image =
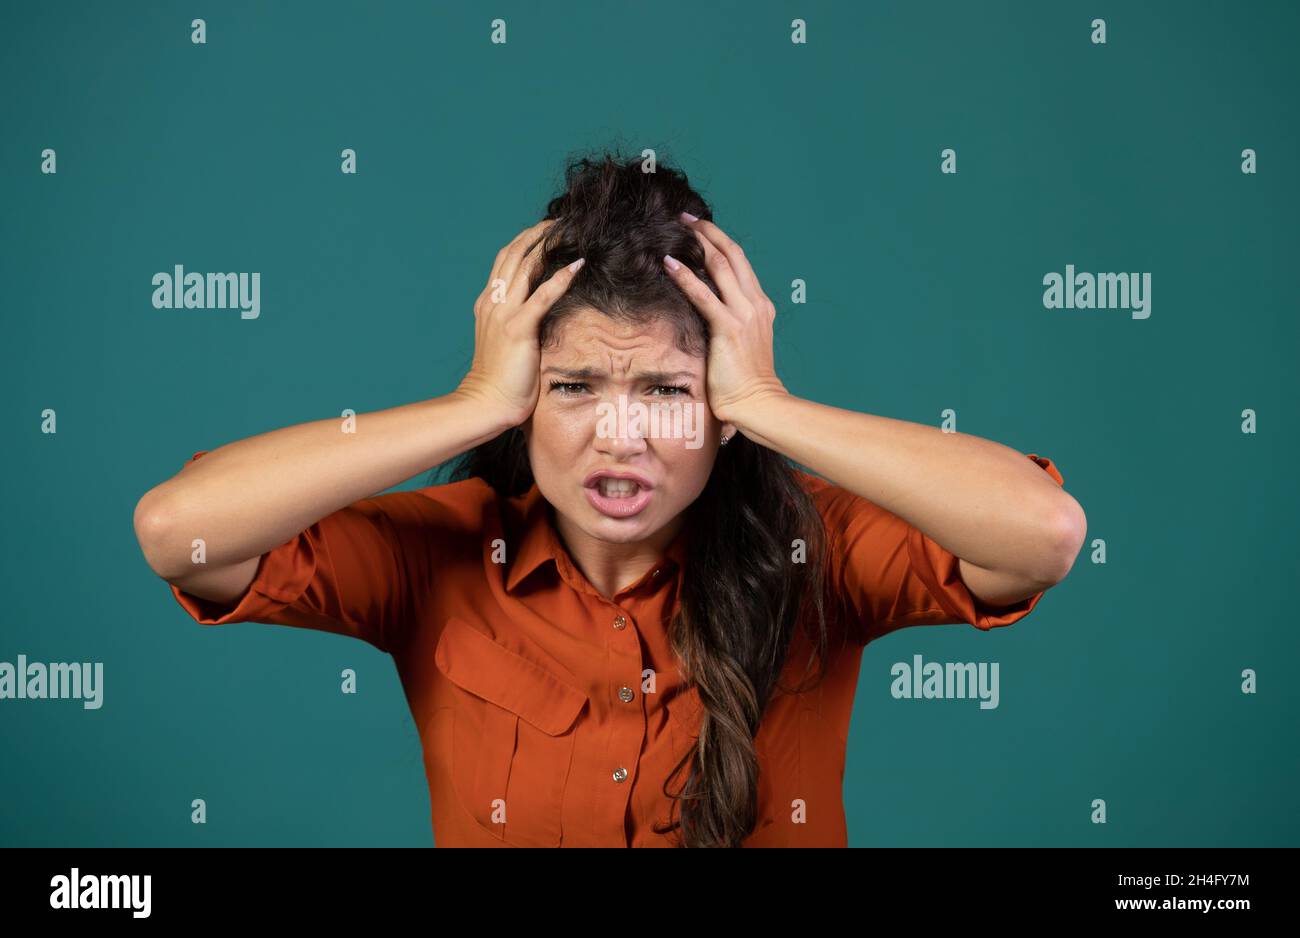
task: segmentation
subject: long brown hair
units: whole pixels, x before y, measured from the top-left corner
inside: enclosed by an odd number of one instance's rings
[[[679,846],[739,846],[757,824],[758,763],[754,741],[765,707],[778,685],[796,628],[805,627],[811,650],[804,674],[816,658],[818,683],[824,674],[828,637],[824,568],[825,535],[822,518],[786,458],[736,434],[719,452],[706,488],[687,510],[688,539],[678,611],[669,624],[669,639],[685,680],[697,689],[704,712],[696,746],[681,759],[663,788],[665,795],[680,803],[680,816],[656,832],[678,831]],[[539,324],[539,340],[544,347],[553,340],[556,325],[579,308],[589,308],[623,322],[669,321],[679,348],[691,354],[707,356],[708,323],[662,270],[660,258],[670,252],[718,293],[704,265],[704,250],[677,217],[683,211],[711,220],[711,210],[682,173],[659,161],[653,172],[645,172],[640,159],[605,154],[573,158],[566,164],[564,192],[548,203],[545,218],[557,220],[538,244],[542,255],[528,291],[578,256],[587,260],[573,282]],[[448,480],[483,478],[502,498],[523,494],[534,484],[523,432],[515,428],[453,460]],[[796,538],[806,546],[806,563],[791,562]],[[667,786],[690,763],[689,773],[676,793]]]

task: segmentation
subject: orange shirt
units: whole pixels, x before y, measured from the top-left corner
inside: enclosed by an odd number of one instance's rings
[[[501,499],[478,478],[363,499],[328,516],[264,556],[246,594],[231,608],[170,588],[185,611],[205,626],[250,621],[325,630],[362,639],[392,656],[421,739],[436,846],[675,846],[651,827],[668,819],[671,802],[662,789],[679,758],[694,745],[702,714],[698,693],[685,687],[667,644],[667,624],[677,605],[686,530],[669,546],[654,569],[607,600],[579,572],[559,539],[536,486],[519,498]],[[849,723],[864,645],[903,626],[964,622],[983,630],[1016,622],[1032,610],[1043,594],[994,609],[975,599],[959,576],[958,557],[897,516],[819,477],[799,472],[827,523],[828,565],[845,614],[847,643],[833,643],[823,682],[803,694],[776,693],[765,711],[755,742],[759,760],[758,823],[745,846],[847,846],[842,790]],[[781,684],[799,686],[808,647],[797,634]],[[1027,454],[1060,485],[1064,480],[1049,458]]]

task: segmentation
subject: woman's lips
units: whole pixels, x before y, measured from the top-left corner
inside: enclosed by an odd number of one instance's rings
[[[648,478],[634,471],[615,469],[601,469],[589,473],[583,482],[583,486],[592,486],[598,484],[600,478],[604,477],[629,480],[637,483],[642,489],[649,489],[654,487]]]
[[[653,490],[643,487],[633,495],[624,497],[607,497],[601,493],[599,484],[583,488],[588,499],[596,510],[607,516],[615,518],[626,518],[640,513],[650,502],[653,496]]]

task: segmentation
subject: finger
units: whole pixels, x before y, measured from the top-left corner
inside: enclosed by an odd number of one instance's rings
[[[507,301],[517,304],[524,302],[528,297],[528,289],[532,274],[540,259],[542,252],[540,248],[548,228],[554,224],[555,219],[546,219],[526,230],[508,255],[501,274],[507,283]]]
[[[733,315],[720,298],[685,264],[678,261],[676,270],[666,259],[661,259],[668,276],[674,281],[693,305],[715,329],[721,328]]]
[[[748,295],[739,282],[730,262],[725,254],[716,247],[699,231],[694,231],[695,236],[705,251],[706,258],[705,265],[711,276],[720,289],[723,301],[730,306],[742,301],[749,301]]]
[[[506,244],[498,251],[490,273],[490,278],[494,279],[501,276],[510,253],[534,231],[542,223],[540,222],[535,225],[526,228],[519,232]]]
[[[692,230],[704,236],[710,244],[725,255],[733,270],[733,274],[747,296],[756,304],[763,295],[758,279],[741,246],[727,235],[714,222],[704,219],[700,219],[687,223]]]
[[[532,327],[536,327],[544,315],[567,290],[583,265],[585,258],[579,260],[560,268],[540,284],[519,310],[519,316]]]
[[[496,257],[489,278],[488,291],[495,290],[495,282],[502,279],[508,288],[514,271],[518,264],[518,259],[527,247],[531,246],[538,232],[552,220],[544,220],[519,232],[508,244],[501,248]]]
[[[499,277],[508,252],[523,233],[523,231],[514,237],[506,244],[499,249],[495,257],[489,274],[487,291],[492,289],[492,285]]]
[[[542,231],[531,245],[525,245],[519,256],[519,260],[514,271],[510,274],[506,300],[516,304],[522,303],[528,299],[530,286],[537,269],[541,265],[543,257],[542,245],[545,237],[545,231]]]

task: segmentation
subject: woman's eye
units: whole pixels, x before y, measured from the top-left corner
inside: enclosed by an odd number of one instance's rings
[[[573,396],[581,393],[588,386],[583,382],[573,382],[551,381],[550,386],[551,390],[558,390],[562,396]],[[677,396],[690,394],[690,388],[686,386],[670,385],[659,385],[651,388],[649,393],[653,396]]]
[[[581,389],[585,387],[585,383],[570,383],[553,381],[549,384],[552,390],[561,389],[561,393],[565,395],[576,393],[573,389]]]

